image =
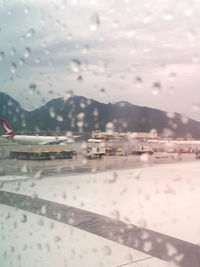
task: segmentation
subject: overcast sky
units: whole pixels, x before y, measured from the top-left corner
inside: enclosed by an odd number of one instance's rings
[[[68,97],[71,93],[97,99],[103,102],[114,102],[125,100],[137,105],[143,105],[169,111],[176,111],[200,121],[200,1],[194,0],[181,1],[169,0],[56,0],[12,0],[6,1],[0,0],[0,91],[8,93],[21,103],[23,107],[30,110],[55,97],[61,96]]]

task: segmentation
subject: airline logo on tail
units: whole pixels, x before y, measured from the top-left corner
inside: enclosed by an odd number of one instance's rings
[[[12,129],[11,127],[6,120],[2,119],[0,119],[0,121],[5,132],[5,135],[12,136],[16,135],[16,134]]]

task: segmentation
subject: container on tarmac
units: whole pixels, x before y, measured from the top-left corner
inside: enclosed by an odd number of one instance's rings
[[[31,149],[27,150],[16,150],[10,151],[10,158],[23,159],[29,159],[36,160],[47,159],[45,160],[54,159],[58,159],[73,158],[76,154],[76,152],[74,151],[63,149],[39,149],[35,150]]]

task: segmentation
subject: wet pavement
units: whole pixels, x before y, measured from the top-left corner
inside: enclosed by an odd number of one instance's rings
[[[171,163],[175,162],[188,161],[196,160],[195,154],[185,154],[179,155],[175,153],[155,153],[152,155],[144,155],[140,156],[136,155],[120,156],[105,156],[99,159],[86,159],[82,154],[78,154],[76,158],[70,159],[41,160],[20,160],[5,158],[0,160],[0,177],[7,175],[26,175],[30,177],[38,177],[38,175],[45,177],[48,177],[53,175],[89,173],[99,172],[109,170],[113,170],[143,167],[158,164]]]

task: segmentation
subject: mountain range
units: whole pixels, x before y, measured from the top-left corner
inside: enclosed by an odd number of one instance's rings
[[[13,126],[14,130],[21,133],[24,132],[58,132],[58,133],[67,131],[78,132],[89,132],[93,130],[100,130],[105,131],[108,123],[113,126],[115,131],[126,132],[131,131],[148,132],[155,128],[159,135],[165,136],[182,137],[191,136],[194,138],[200,138],[200,122],[185,118],[180,114],[176,113],[170,114],[164,111],[146,107],[134,105],[124,101],[113,104],[110,103],[106,104],[80,96],[72,96],[67,99],[61,98],[57,98],[53,99],[44,105],[32,111],[28,111],[22,108],[18,102],[7,94],[0,92],[0,118],[4,118]]]

